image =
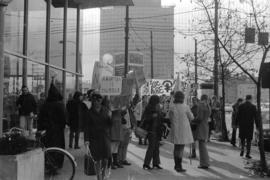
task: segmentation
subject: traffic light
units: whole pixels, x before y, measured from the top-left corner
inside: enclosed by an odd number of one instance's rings
[[[245,28],[245,43],[255,43],[255,28]]]
[[[258,44],[261,45],[267,45],[268,43],[269,33],[265,32],[260,32],[258,36]]]

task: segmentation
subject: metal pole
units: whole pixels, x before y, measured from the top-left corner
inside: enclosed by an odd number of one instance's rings
[[[154,32],[150,31],[150,35],[151,47],[151,79],[154,79],[154,74],[153,59],[153,33]]]
[[[128,43],[129,39],[129,6],[126,6],[126,16],[125,21],[126,19],[125,35],[125,58],[124,73],[124,77],[126,77],[128,72],[128,56],[129,48],[128,50],[129,44],[128,45],[129,41]]]
[[[50,62],[50,28],[51,22],[50,24],[51,14],[51,0],[47,0],[46,17],[46,33],[45,56],[45,62],[49,64]],[[50,82],[49,75],[49,67],[47,64],[45,67],[45,92],[46,96],[48,95],[49,85],[49,80]]]
[[[4,87],[4,15],[5,17],[4,10],[5,6],[4,6],[0,4],[0,137],[2,137],[3,129],[3,105]]]
[[[195,89],[196,87],[195,91],[195,95],[197,98],[197,92],[198,82],[197,67],[197,39],[195,39]]]
[[[80,61],[80,8],[78,5],[77,10],[77,20],[76,35],[76,73],[79,73]],[[79,78],[77,74],[76,76],[75,85],[76,87],[75,88],[78,92],[80,88],[79,85]]]
[[[64,15],[63,32],[63,59],[62,66],[63,64],[63,69],[66,69],[66,53],[67,37],[67,14],[68,4],[68,0],[65,0],[64,9]],[[63,85],[62,93],[64,101],[65,104],[66,100],[66,71],[62,71],[63,73],[62,79]]]
[[[28,49],[28,17],[29,11],[28,0],[24,0],[24,18],[23,35],[23,55],[27,56],[28,52],[27,53]],[[23,76],[22,81],[23,83],[21,84],[26,85],[27,85],[27,59],[23,59]]]
[[[214,70],[213,74],[214,78],[214,95],[218,97],[218,60],[219,62],[218,55],[218,0],[215,0],[215,25],[214,23],[215,27],[215,37],[214,41],[215,45],[214,50]]]

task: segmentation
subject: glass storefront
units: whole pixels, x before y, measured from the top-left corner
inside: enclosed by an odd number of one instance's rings
[[[4,69],[4,89],[3,112],[3,129],[5,132],[8,128],[19,125],[18,110],[16,106],[16,101],[20,94],[23,83],[23,58],[25,58],[27,70],[26,84],[31,94],[33,94],[37,102],[44,93],[46,89],[45,77],[45,67],[46,34],[46,9],[47,5],[45,0],[28,0],[28,35],[26,41],[24,38],[24,0],[13,0],[6,9],[5,16],[4,45],[5,52]],[[63,67],[63,54],[64,12],[64,8],[56,8],[51,5],[51,16],[50,21],[51,25],[50,32],[49,67],[49,86],[52,80],[61,93],[63,93],[63,87],[65,87],[65,99],[74,94],[76,87],[76,35],[77,31],[76,27],[77,23],[77,9],[73,8],[68,8],[67,10],[68,14],[67,19],[66,68]],[[23,54],[23,44],[25,43],[27,51],[25,57]],[[65,74],[66,78],[63,77],[64,71],[68,71]],[[77,78],[80,83],[82,78]],[[66,79],[64,83],[62,80]],[[78,53],[81,54],[80,50]]]

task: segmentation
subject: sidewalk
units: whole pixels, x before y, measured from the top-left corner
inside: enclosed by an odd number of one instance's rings
[[[136,138],[133,138],[129,146],[128,151],[128,160],[133,164],[130,166],[126,166],[122,169],[112,170],[111,173],[110,180],[162,180],[166,179],[169,180],[174,180],[205,179],[263,179],[257,176],[252,176],[247,172],[249,171],[243,167],[246,159],[239,157],[239,149],[233,147],[228,143],[219,142],[215,141],[208,143],[208,147],[211,165],[209,170],[204,170],[196,168],[199,165],[198,158],[191,161],[187,158],[189,154],[189,147],[185,147],[185,150],[183,166],[187,169],[187,173],[176,173],[173,168],[174,167],[173,156],[173,145],[168,142],[164,142],[160,149],[161,166],[165,169],[161,170],[154,170],[148,171],[142,169],[143,160],[145,155],[146,146],[139,146]],[[75,180],[94,180],[97,178],[94,176],[86,176],[83,171],[84,163],[83,139],[81,138],[80,142],[82,150],[67,149],[75,156],[78,166],[76,172]],[[253,159],[259,159],[259,154],[255,149],[252,153]],[[269,153],[267,153],[267,158],[269,163]]]

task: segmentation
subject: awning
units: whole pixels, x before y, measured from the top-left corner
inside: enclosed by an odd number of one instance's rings
[[[110,6],[132,6],[134,5],[132,0],[68,0],[68,7],[71,8],[77,8],[78,6],[82,9],[94,8]],[[65,1],[66,0],[52,0],[52,5],[57,8],[64,7]],[[46,1],[48,0],[44,0]]]

